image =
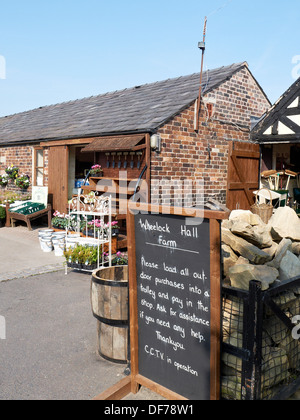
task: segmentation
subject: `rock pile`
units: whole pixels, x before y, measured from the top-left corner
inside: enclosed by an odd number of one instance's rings
[[[300,220],[294,210],[289,207],[283,207],[276,209],[268,224],[263,223],[259,216],[254,214],[250,211],[237,210],[232,212],[229,219],[223,222],[222,227],[222,245],[223,271],[225,282],[233,287],[248,290],[250,280],[256,280],[262,282],[262,290],[268,289],[273,282],[288,280],[300,275]]]
[[[250,280],[261,281],[263,291],[273,286],[274,284],[300,276],[300,220],[294,211],[287,206],[276,210],[268,224],[264,224],[260,218],[249,211],[232,211],[230,219],[222,223],[222,245],[224,281],[233,287],[248,290]],[[300,371],[300,346],[299,341],[293,338],[291,332],[271,310],[266,308],[263,320],[261,382],[263,398],[277,392],[279,384],[292,381],[291,372],[298,376]],[[245,335],[243,317],[243,304],[242,300],[229,295],[223,298],[223,341],[242,349]],[[232,399],[241,399],[242,360],[235,356],[222,352],[222,397]],[[296,315],[300,315],[300,288],[296,287],[275,297],[275,302],[290,320]]]

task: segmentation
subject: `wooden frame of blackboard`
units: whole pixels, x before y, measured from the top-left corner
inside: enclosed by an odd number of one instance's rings
[[[135,212],[140,212],[152,214],[181,216],[188,217],[200,217],[198,211],[192,208],[180,208],[138,203],[130,203],[128,208],[127,221],[127,235],[129,266],[129,300],[130,308],[129,312],[130,326],[130,341],[131,373],[129,377],[124,379],[107,391],[94,399],[97,400],[113,400],[121,399],[131,392],[134,394],[138,393],[140,386],[142,386],[169,400],[186,400],[186,398],[140,374],[139,369],[138,340],[138,309],[136,257]],[[210,277],[211,289],[210,308],[211,312],[210,327],[211,338],[210,347],[210,400],[220,400],[220,364],[221,356],[220,352],[221,328],[221,233],[220,222],[229,217],[229,212],[223,211],[201,210],[201,218],[209,220],[210,242]]]

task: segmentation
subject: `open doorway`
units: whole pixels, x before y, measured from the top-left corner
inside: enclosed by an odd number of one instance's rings
[[[82,146],[72,146],[69,150],[69,166],[68,189],[68,199],[71,200],[72,196],[78,194],[78,189],[82,186],[86,176],[90,169],[94,164],[95,155],[93,152],[87,153],[81,153]]]

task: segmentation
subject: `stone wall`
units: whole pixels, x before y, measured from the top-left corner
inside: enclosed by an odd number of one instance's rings
[[[240,289],[249,290],[249,282],[253,280],[261,282],[263,292],[290,279],[300,278],[300,220],[293,209],[286,207],[276,209],[268,224],[264,224],[258,216],[253,214],[249,211],[233,211],[229,220],[222,222],[222,240],[223,272],[225,284]],[[293,338],[292,333],[274,312],[264,305],[262,324],[261,398],[269,399],[280,391],[280,387],[286,386],[300,376],[300,341]],[[223,341],[238,348],[243,348],[244,338],[247,333],[244,325],[242,300],[228,296],[224,296],[223,307]],[[241,399],[241,389],[242,359],[223,352],[222,387],[223,397],[231,399]],[[294,285],[292,281],[291,285],[274,297],[274,301],[283,313],[292,321],[293,317],[300,315],[300,290],[299,283]]]
[[[236,287],[248,290],[250,280],[261,281],[263,290],[267,290],[273,282],[285,281],[300,275],[300,220],[294,210],[289,207],[281,207],[276,209],[268,224],[263,223],[259,216],[253,214],[249,211],[233,211],[228,221],[223,222],[222,229],[223,270],[225,281],[229,283],[232,287]]]

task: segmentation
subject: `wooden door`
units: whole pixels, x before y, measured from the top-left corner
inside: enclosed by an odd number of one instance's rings
[[[230,142],[229,152],[228,169],[227,200],[227,207],[231,210],[240,209],[249,210],[255,199],[253,192],[259,189],[260,169],[260,150],[259,145],[250,143]]]
[[[69,150],[67,146],[56,146],[49,148],[48,167],[48,183],[49,199],[52,203],[53,209],[62,212],[67,212],[68,194],[68,170]]]

